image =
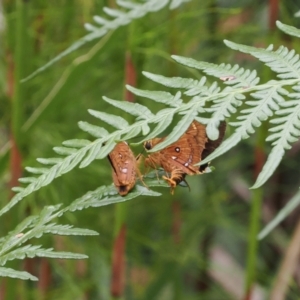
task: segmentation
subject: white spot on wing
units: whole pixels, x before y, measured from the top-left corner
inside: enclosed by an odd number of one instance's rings
[[[172,159],[175,160],[178,158],[176,156],[172,156]]]

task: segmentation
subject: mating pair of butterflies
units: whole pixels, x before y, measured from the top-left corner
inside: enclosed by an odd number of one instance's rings
[[[175,188],[181,181],[185,181],[185,176],[188,175],[202,174],[205,170],[208,164],[200,166],[193,166],[211,153],[220,145],[224,137],[226,126],[225,120],[221,122],[219,128],[219,135],[218,139],[213,141],[207,138],[205,126],[199,122],[193,121],[185,133],[175,142],[163,149],[148,155],[145,159],[145,166],[155,169],[159,167],[163,168],[167,175],[163,177],[171,188],[172,195]],[[112,168],[113,182],[120,195],[125,196],[135,185],[137,174],[141,178],[136,158],[126,142],[119,142],[108,156]],[[144,143],[144,149],[149,150],[166,139],[164,138],[155,138]]]

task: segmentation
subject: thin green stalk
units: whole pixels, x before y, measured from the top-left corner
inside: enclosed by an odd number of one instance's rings
[[[246,276],[245,289],[246,295],[245,299],[251,299],[251,290],[254,283],[256,279],[256,266],[258,250],[258,240],[257,238],[260,228],[261,210],[263,194],[263,188],[252,190],[252,197],[251,202],[252,204],[250,218],[250,224],[248,240],[247,266],[246,272]],[[265,139],[267,130],[265,123],[258,132],[258,136],[256,144],[255,171],[254,172],[256,177],[262,168],[265,159],[264,150]]]
[[[258,247],[258,243],[257,236],[259,231],[260,225],[260,217],[263,192],[262,188],[252,190],[252,196],[251,203],[252,203],[250,219],[250,227],[248,239],[247,267],[246,272],[246,283],[245,290],[247,295],[251,294],[251,289],[256,277],[256,266]],[[250,299],[249,297],[245,297],[245,299]]]

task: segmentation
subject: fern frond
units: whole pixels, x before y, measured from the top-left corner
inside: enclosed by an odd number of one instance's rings
[[[276,113],[279,117],[275,118],[269,122],[272,124],[276,124],[276,126],[270,129],[271,132],[276,132],[269,136],[266,140],[272,142],[273,147],[264,166],[255,183],[251,188],[257,188],[264,184],[273,173],[279,164],[286,150],[291,149],[291,144],[299,139],[300,135],[300,85],[292,87],[297,93],[288,94],[290,98],[295,98],[298,100],[292,100],[285,102],[279,103],[281,109]]]
[[[141,130],[145,136],[149,133],[150,129],[148,125],[149,122],[157,124],[156,128],[154,129],[156,133],[163,131],[169,125],[174,113],[176,112],[178,108],[174,108],[173,110],[167,110],[161,111],[155,115],[151,115],[152,119],[150,120],[146,119],[140,120],[130,126],[124,118],[93,110],[88,110],[92,115],[116,127],[118,130],[110,134],[105,130],[101,130],[100,135],[101,137],[92,142],[85,140],[81,141],[77,140],[68,141],[64,144],[77,147],[74,148],[70,147],[55,147],[54,149],[56,153],[66,156],[62,159],[38,159],[41,162],[52,167],[48,168],[38,168],[26,167],[27,171],[34,174],[43,174],[36,178],[30,177],[30,179],[22,179],[20,181],[30,183],[26,188],[17,188],[18,193],[14,196],[8,204],[0,210],[0,215],[6,212],[25,197],[31,193],[50,183],[56,178],[70,171],[77,166],[81,168],[85,167],[90,164],[93,160],[106,157],[113,149],[116,143],[122,136],[126,138],[136,136]],[[85,122],[83,126],[85,129],[89,128],[94,134],[97,128]],[[135,106],[139,108],[143,106]],[[103,135],[107,132],[106,136]]]
[[[235,89],[225,88],[221,93],[219,87],[215,82],[209,86],[205,86],[206,78],[202,77],[199,81],[186,78],[174,77],[171,78],[158,75],[147,72],[143,72],[144,75],[150,79],[163,85],[173,88],[179,88],[187,90],[183,93],[190,96],[193,96],[186,108],[183,105],[183,109],[189,109],[193,106],[193,110],[199,113],[208,112],[212,114],[211,118],[206,120],[195,116],[195,119],[202,123],[207,124],[207,135],[212,140],[216,140],[219,134],[218,129],[219,122],[223,120],[227,117],[236,112],[236,107],[240,106],[245,96],[242,94],[239,86]],[[195,64],[200,63],[194,60],[189,60],[189,65]],[[215,103],[208,108],[203,107],[211,102]],[[253,75],[249,76],[254,84],[257,80],[253,80]],[[234,66],[234,69],[238,74],[239,70]],[[242,69],[241,74],[245,74],[244,69]],[[242,92],[246,92],[246,90],[242,90]]]
[[[259,127],[262,122],[266,120],[273,115],[273,113],[279,109],[279,103],[283,103],[285,101],[283,95],[285,96],[287,92],[282,88],[274,84],[274,81],[270,81],[269,83],[264,85],[264,89],[263,89],[251,94],[254,100],[250,100],[245,102],[250,108],[242,110],[237,122],[231,122],[230,125],[237,127],[237,128],[233,135],[222,143],[220,147],[217,149],[210,155],[202,161],[201,161],[200,165],[208,162],[219,156],[227,151],[243,139],[247,139],[249,136],[255,132],[255,127]]]
[[[94,16],[94,20],[100,27],[89,24],[90,23],[85,24],[85,28],[89,33],[74,43],[68,48],[55,57],[43,66],[39,68],[21,81],[24,82],[32,78],[41,72],[45,70],[58,61],[64,57],[88,43],[94,40],[102,37],[109,32],[115,30],[120,27],[130,24],[133,20],[144,17],[146,14],[160,10],[166,6],[170,3],[170,9],[174,9],[185,2],[191,1],[189,0],[149,0],[145,3],[140,4],[132,2],[126,1],[118,1],[117,3],[122,7],[129,11],[123,11],[115,9],[104,7],[103,12],[113,19],[108,19],[98,16]]]
[[[295,50],[288,50],[288,48],[281,46],[275,51],[273,51],[273,45],[270,45],[268,48],[264,49],[238,44],[225,40],[225,44],[229,47],[235,50],[242,51],[240,52],[248,53],[257,58],[271,68],[276,73],[278,78],[287,79],[295,79],[299,80],[300,76],[300,67],[299,54],[295,54]]]
[[[150,190],[144,186],[137,184],[131,193],[123,197],[119,195],[113,184],[107,187],[103,186],[94,191],[88,193],[72,202],[68,207],[61,208],[61,205],[52,206],[48,206],[43,209],[38,216],[31,216],[27,218],[5,237],[0,240],[0,265],[4,265],[9,260],[37,257],[44,257],[66,259],[83,259],[88,257],[84,254],[80,254],[67,252],[57,252],[52,249],[43,249],[40,245],[36,246],[30,245],[20,246],[33,238],[38,238],[47,233],[63,235],[97,235],[98,233],[92,230],[78,228],[74,228],[69,225],[60,225],[50,222],[69,211],[75,211],[90,207],[98,207],[115,203],[127,201],[134,198],[142,195],[151,196],[158,196],[162,194]],[[7,276],[25,279],[30,279],[35,280],[36,278],[25,272],[20,272],[10,269],[4,268],[0,268],[0,276]],[[151,186],[158,185],[152,179],[145,179],[147,185]],[[161,186],[167,186],[167,183],[162,183]]]

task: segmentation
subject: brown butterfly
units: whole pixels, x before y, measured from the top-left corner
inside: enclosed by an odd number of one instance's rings
[[[204,125],[195,121],[194,121],[183,135],[175,142],[160,151],[150,154],[145,160],[145,165],[152,168],[161,167],[168,173],[170,173],[170,177],[163,176],[163,179],[167,181],[171,188],[171,193],[173,194],[175,188],[181,181],[185,181],[185,176],[188,175],[202,174],[205,170],[208,164],[199,167],[194,165],[210,154],[216,148],[220,145],[224,136],[226,126],[226,122],[221,122],[219,129],[220,131],[219,138],[214,141],[209,140],[206,135],[206,129]],[[155,138],[145,142],[144,146],[146,150],[150,150],[156,145],[165,140],[165,138]]]
[[[127,195],[130,190],[135,186],[136,178],[136,174],[140,174],[137,167],[137,161],[132,151],[127,143],[123,141],[118,143],[108,156],[108,158],[112,167],[112,175],[114,184],[117,189],[119,194],[123,196]]]

